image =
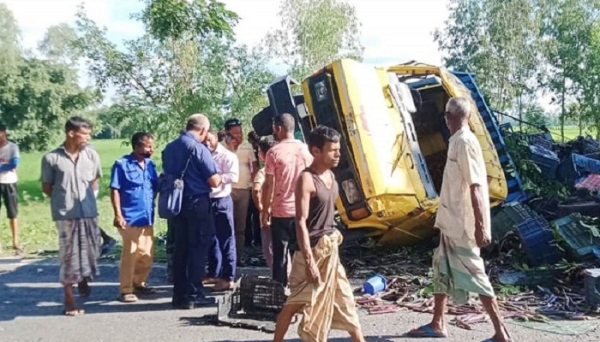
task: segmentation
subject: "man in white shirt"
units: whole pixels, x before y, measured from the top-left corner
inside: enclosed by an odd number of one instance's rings
[[[502,319],[492,286],[485,271],[484,261],[480,256],[480,248],[489,244],[491,240],[489,193],[486,166],[480,144],[469,126],[469,117],[473,106],[471,98],[455,97],[449,100],[446,106],[445,119],[451,134],[444,173],[439,205],[435,225],[440,231],[440,243],[433,256],[434,310],[432,322],[411,331],[407,334],[412,337],[447,337],[444,319],[447,297],[452,296],[456,304],[468,303],[469,293],[477,293],[494,326],[495,334],[489,341],[508,342],[511,338]]]
[[[0,125],[0,197],[2,204],[6,206],[7,216],[12,233],[12,241],[14,253],[17,256],[22,254],[23,250],[18,243],[18,223],[17,219],[18,211],[18,198],[17,183],[18,179],[16,171],[19,163],[20,158],[19,147],[14,143],[7,140],[7,129],[5,125]]]
[[[217,188],[213,188],[210,194],[216,234],[209,253],[208,262],[209,265],[207,274],[208,276],[204,281],[205,284],[215,283],[213,290],[217,292],[224,291],[232,289],[234,285],[236,264],[236,244],[233,215],[234,207],[231,195],[232,189],[232,184],[239,180],[239,168],[237,156],[232,152],[226,149],[223,145],[218,143],[218,137],[217,133],[213,131],[209,131],[207,138],[207,147],[211,152],[222,181],[221,185]]]
[[[239,163],[239,180],[232,185],[232,198],[234,205],[234,217],[237,257],[239,266],[244,266],[245,252],[245,238],[247,222],[247,216],[254,176],[259,169],[257,160],[252,145],[244,141],[244,139],[241,120],[233,118],[226,121],[224,127],[231,140],[225,142],[225,146],[237,155]]]

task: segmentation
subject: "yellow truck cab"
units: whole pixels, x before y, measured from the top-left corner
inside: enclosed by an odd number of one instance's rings
[[[353,60],[344,59],[333,62],[302,81],[303,104],[295,104],[299,132],[319,125],[325,125],[335,129],[342,134],[342,154],[339,166],[334,170],[340,189],[337,207],[342,223],[349,232],[360,231],[369,236],[378,237],[378,243],[388,245],[412,245],[430,237],[436,232],[433,228],[450,134],[445,124],[444,116],[445,106],[451,96],[471,97],[471,93],[454,75],[442,68],[430,66],[400,65],[388,68],[370,66]],[[506,179],[492,140],[474,103],[469,124],[481,143],[486,162],[492,207],[501,204],[507,196]],[[410,87],[428,78],[436,78],[430,85]]]

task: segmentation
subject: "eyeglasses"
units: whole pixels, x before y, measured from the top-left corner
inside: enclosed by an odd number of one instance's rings
[[[225,122],[225,129],[228,130],[233,127],[238,126],[242,126],[242,124],[240,120],[236,118],[232,119],[230,119]]]

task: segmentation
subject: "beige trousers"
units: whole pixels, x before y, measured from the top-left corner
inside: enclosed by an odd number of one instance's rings
[[[123,247],[121,255],[120,276],[120,294],[132,294],[135,286],[144,286],[152,268],[153,258],[153,226],[137,227],[132,227],[128,226],[124,229],[119,229],[123,242]]]

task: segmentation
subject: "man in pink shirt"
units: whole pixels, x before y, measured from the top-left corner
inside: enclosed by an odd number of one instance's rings
[[[261,225],[265,227],[270,225],[272,234],[273,262],[273,279],[287,286],[288,271],[288,257],[295,248],[296,240],[294,223],[295,217],[295,200],[294,191],[297,179],[300,173],[312,163],[313,158],[306,145],[301,141],[294,138],[294,133],[296,125],[294,117],[290,114],[285,113],[275,117],[273,121],[273,131],[279,143],[268,151],[265,161],[265,180],[262,190],[262,206]]]

